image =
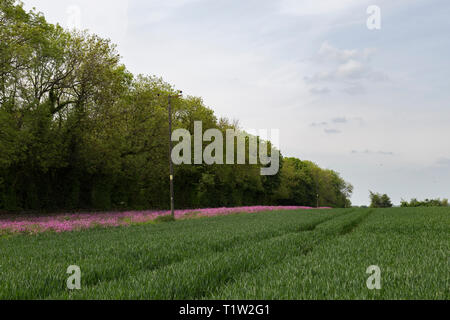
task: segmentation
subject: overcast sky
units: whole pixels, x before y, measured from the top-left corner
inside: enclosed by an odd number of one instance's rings
[[[201,96],[217,115],[238,120],[244,129],[280,129],[280,145],[283,155],[311,160],[324,167],[336,170],[355,187],[352,202],[357,205],[368,204],[369,191],[388,193],[397,204],[404,198],[450,197],[450,1],[446,0],[338,0],[57,0],[24,0],[27,8],[35,7],[44,14],[50,22],[86,29],[110,39],[117,44],[126,66],[133,72],[160,76],[189,95]],[[369,16],[367,9],[369,5],[377,5],[381,10],[381,29],[369,30],[366,23]]]

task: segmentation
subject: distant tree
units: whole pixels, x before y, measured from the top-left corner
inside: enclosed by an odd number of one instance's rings
[[[371,191],[370,190],[370,195],[371,203],[370,207],[373,208],[389,208],[393,206],[391,200],[387,194],[374,193]]]
[[[381,203],[382,207],[387,208],[389,208],[393,206],[393,205],[390,198],[389,198],[387,194],[383,194],[381,197]]]
[[[402,207],[447,207],[449,206],[448,199],[442,199],[444,200],[436,199],[426,199],[423,201],[419,201],[415,198],[412,198],[410,202],[403,200],[402,199],[401,206]]]
[[[381,201],[381,196],[377,193],[373,193],[371,190],[370,192],[370,198],[371,202],[370,207],[375,208],[376,208],[380,207]]]

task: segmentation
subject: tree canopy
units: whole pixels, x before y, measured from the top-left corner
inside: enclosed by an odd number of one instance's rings
[[[389,208],[393,206],[393,205],[390,198],[387,194],[374,193],[370,191],[370,197],[371,203],[370,207],[373,208]]]
[[[110,41],[88,33],[65,30],[61,26],[48,23],[43,16],[35,11],[26,12],[21,4],[13,0],[0,0],[0,210],[37,210],[122,209],[167,208],[169,201],[167,96],[176,93],[175,87],[155,76],[133,75],[122,65],[119,53]],[[200,207],[235,206],[257,204],[277,204],[316,205],[318,197],[320,206],[349,207],[352,187],[334,171],[322,169],[312,162],[291,158],[282,158],[280,172],[274,176],[260,176],[260,165],[180,165],[175,168],[175,186],[176,204],[177,208]],[[202,121],[203,129],[216,128],[224,132],[230,128],[239,129],[237,124],[225,119],[217,119],[212,109],[206,106],[201,98],[189,96],[174,100],[173,129],[184,128],[193,134],[194,121]]]

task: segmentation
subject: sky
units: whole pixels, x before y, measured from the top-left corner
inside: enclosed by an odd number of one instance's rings
[[[333,169],[354,186],[353,205],[369,204],[369,190],[389,194],[396,205],[401,199],[450,198],[450,1],[441,0],[185,0],[24,0],[26,9],[35,7],[45,15],[48,21],[70,28],[87,29],[116,43],[123,62],[134,73],[160,76],[188,95],[198,96],[221,117],[238,120],[243,129],[280,129],[279,144],[283,155],[312,161],[325,168]],[[372,9],[373,5],[378,9],[379,16]]]

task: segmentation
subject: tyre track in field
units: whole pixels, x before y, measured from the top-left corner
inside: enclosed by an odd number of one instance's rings
[[[198,299],[226,283],[236,280],[240,273],[252,272],[292,256],[308,254],[319,243],[328,239],[321,231],[316,238],[315,226],[310,226],[309,231],[287,233],[277,237],[272,237],[264,242],[260,241],[251,245],[242,244],[238,247],[218,253],[212,253],[200,259],[196,257],[167,266],[161,273],[153,272],[143,272],[131,275],[125,283],[131,283],[132,289],[128,288],[127,292],[138,292],[137,295],[127,293],[119,298],[129,299]],[[94,287],[92,292],[86,292],[82,298],[100,297],[111,295],[113,299],[118,297],[113,294],[125,284],[124,279],[116,279],[111,282],[106,283],[99,287]],[[353,211],[342,212],[339,216],[334,216],[316,224],[316,227],[342,216],[346,215]],[[152,283],[152,291],[142,291],[141,283]],[[187,269],[191,270],[191,275],[186,277],[185,273]],[[280,251],[276,248],[285,248]]]
[[[363,215],[352,223],[344,227],[339,234],[339,236],[343,236],[347,234],[351,233],[363,223],[374,211],[373,209],[370,209]]]
[[[270,260],[265,263],[261,263],[253,268],[249,268],[225,275],[222,275],[223,280],[211,289],[211,287],[207,287],[195,289],[190,296],[182,297],[172,296],[171,299],[203,299],[207,295],[221,287],[230,283],[232,283],[238,280],[239,275],[246,273],[252,273],[268,266],[280,263],[289,257],[296,257],[308,255],[310,253],[318,246],[322,243],[330,240],[331,239],[348,233],[355,229],[359,224],[365,220],[371,212],[368,212],[350,220],[349,223],[345,223],[333,232],[324,232],[316,230],[318,227],[326,225],[328,223],[333,223],[334,220],[340,217],[346,218],[346,216],[350,215],[356,210],[352,209],[338,216],[318,224],[304,233],[318,234],[317,239],[312,239],[310,243],[303,247],[298,247],[286,254],[274,263]],[[203,279],[199,279],[200,283]],[[287,236],[288,234],[279,237]]]
[[[284,230],[287,232],[275,232],[269,231],[262,233],[257,233],[252,236],[247,238],[243,242],[243,239],[239,237],[233,237],[228,241],[226,245],[218,245],[214,243],[207,247],[212,250],[207,250],[200,255],[196,254],[194,251],[192,255],[187,255],[180,259],[168,259],[164,262],[149,267],[145,267],[139,270],[146,271],[153,271],[190,259],[194,256],[200,258],[212,253],[220,253],[232,250],[237,247],[242,246],[243,243],[248,242],[255,244],[265,241],[282,237],[292,234],[303,232],[313,231],[317,226],[354,211],[350,210],[328,217],[319,220],[303,226],[299,226],[296,230]]]
[[[120,280],[141,272],[150,272],[169,267],[175,264],[182,263],[187,260],[194,258],[202,258],[209,255],[220,254],[228,251],[232,251],[236,248],[246,243],[257,244],[261,242],[283,237],[293,234],[305,232],[310,232],[316,229],[317,226],[337,218],[341,216],[349,214],[355,210],[353,209],[349,209],[304,225],[300,225],[294,229],[288,228],[284,231],[267,231],[261,234],[255,233],[250,237],[243,240],[242,238],[238,236],[227,241],[226,245],[214,243],[206,247],[205,251],[199,256],[195,251],[191,254],[180,257],[176,255],[163,258],[160,263],[151,265],[144,263],[140,268],[134,269],[132,274],[126,272],[126,268],[119,276],[113,272],[105,273],[101,270],[95,271],[88,274],[84,274],[83,279],[85,286],[89,286],[90,288],[94,288],[100,284],[110,281]],[[45,298],[52,297],[57,290],[57,289],[45,294]],[[131,256],[138,254],[140,252],[132,252],[128,254]],[[126,256],[124,259],[128,259]]]
[[[346,235],[352,232],[362,224],[369,216],[375,210],[371,209],[360,216],[339,228],[333,232],[329,232],[328,230],[324,232],[318,231],[322,233],[322,237],[319,237],[319,240],[306,247],[302,248],[298,253],[289,257],[295,257],[306,256],[311,253],[314,249],[323,243]],[[225,281],[219,286],[215,287],[214,289],[204,293],[200,296],[193,297],[193,299],[208,299],[208,297],[215,294],[220,288],[229,284],[239,281],[239,274],[249,273],[247,270],[246,272],[238,273],[236,277],[231,278]],[[278,261],[274,264],[269,263],[261,266],[252,270],[257,272],[262,269],[269,266],[280,265],[285,262],[286,258]],[[317,229],[315,228],[328,222],[332,222],[333,218],[329,220],[324,222],[316,225],[310,230],[313,231]],[[353,213],[356,210],[350,210],[347,214]],[[344,214],[340,215],[343,216]]]

